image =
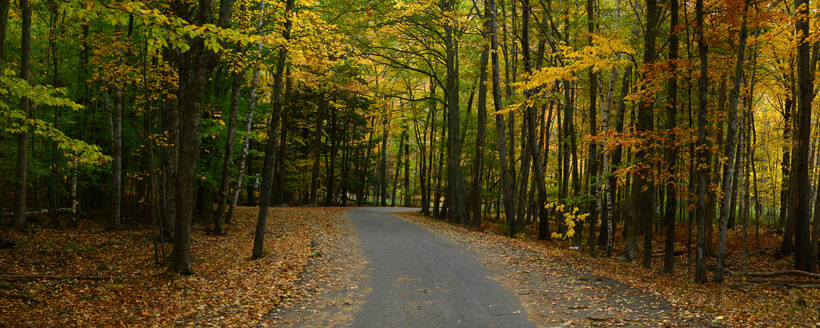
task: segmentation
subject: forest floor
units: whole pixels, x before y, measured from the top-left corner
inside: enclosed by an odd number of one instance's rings
[[[282,327],[351,326],[373,291],[367,284],[373,273],[362,249],[357,228],[340,208],[273,208],[268,216],[267,257],[254,261],[249,260],[257,207],[239,207],[225,236],[208,235],[204,226],[195,224],[192,234],[192,252],[195,276],[174,278],[154,262],[150,226],[134,224],[121,231],[106,231],[103,226],[86,221],[78,228],[61,230],[36,228],[30,233],[10,232],[5,237],[18,244],[0,252],[0,326],[233,326]],[[532,238],[533,227],[516,239],[460,227],[413,213],[395,215],[425,228],[472,255],[493,273],[493,279],[518,296],[530,320],[542,326],[653,326],[820,327],[820,288],[788,288],[776,281],[814,285],[811,281],[788,277],[774,277],[775,283],[753,282],[743,276],[740,232],[730,230],[727,281],[723,284],[693,284],[687,251],[679,253],[674,274],[662,275],[662,239],[655,239],[653,270],[614,258],[588,256],[585,251],[570,250],[568,241],[545,243]],[[759,247],[752,236],[749,271],[771,272],[791,268],[790,258],[776,259],[774,255],[778,240],[773,232],[762,231]],[[679,228],[676,249],[685,249],[686,228]],[[709,258],[709,268],[713,269],[714,257]]]
[[[583,246],[581,251],[569,249],[571,243],[567,241],[545,243],[534,238],[535,227],[528,227],[527,232],[514,239],[491,232],[482,232],[457,226],[414,213],[403,213],[402,218],[426,227],[463,245],[482,260],[482,264],[498,273],[497,279],[506,287],[515,291],[528,311],[532,321],[549,326],[719,326],[748,327],[820,327],[820,289],[810,281],[788,277],[789,284],[803,288],[789,288],[781,284],[753,282],[742,274],[741,236],[739,231],[730,231],[728,241],[730,251],[727,256],[728,273],[724,284],[708,283],[702,285],[693,283],[690,265],[685,251],[678,255],[674,273],[669,276],[661,273],[663,258],[663,240],[654,240],[653,270],[615,258],[590,257]],[[790,258],[776,259],[774,253],[778,240],[773,232],[762,232],[759,251],[751,240],[748,272],[772,272],[791,268]],[[678,229],[676,249],[685,249],[686,230],[684,225]],[[710,257],[707,264],[711,271],[714,267],[714,258]],[[486,230],[494,230],[491,225],[485,225]],[[775,282],[787,280],[774,278]]]
[[[272,319],[268,314],[310,287],[297,284],[310,260],[321,256],[321,250],[316,248],[319,239],[341,239],[344,235],[336,218],[341,208],[273,208],[268,216],[265,258],[253,261],[249,260],[257,211],[256,207],[239,207],[224,237],[207,234],[204,226],[193,224],[191,253],[195,275],[187,277],[170,277],[165,267],[155,265],[150,226],[133,226],[120,231],[106,231],[104,227],[84,221],[80,228],[60,230],[36,228],[30,233],[10,232],[6,237],[18,245],[0,251],[0,326],[28,327],[177,326],[252,326]],[[170,245],[166,245],[166,256],[170,251]]]

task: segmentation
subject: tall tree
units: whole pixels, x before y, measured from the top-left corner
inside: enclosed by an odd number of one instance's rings
[[[276,136],[278,135],[279,121],[281,115],[283,103],[283,96],[284,76],[285,66],[288,55],[288,47],[283,45],[280,49],[278,55],[272,88],[273,95],[272,116],[268,129],[268,140],[266,145],[259,208],[251,258],[256,259],[264,257],[264,243],[266,230],[268,209],[270,201],[275,177],[273,173],[275,160]],[[292,20],[290,16],[293,10],[294,4],[294,0],[285,0],[285,21],[282,36],[285,41],[289,40],[292,26]]]
[[[669,171],[667,174],[670,178],[666,186],[666,210],[664,213],[664,223],[666,227],[665,247],[665,251],[663,273],[672,274],[675,257],[674,253],[675,235],[675,213],[677,205],[677,196],[676,192],[677,184],[677,176],[674,171],[677,154],[679,150],[673,141],[672,145],[668,145],[665,158]],[[669,50],[669,59],[672,71],[668,83],[668,99],[666,125],[667,132],[670,138],[676,125],[677,107],[677,74],[676,74],[678,54],[678,19],[679,17],[678,0],[670,0],[670,27]]]
[[[495,0],[487,0],[487,5],[490,9],[491,62],[493,93],[493,99],[496,121],[496,133],[499,163],[499,175],[501,178],[504,211],[507,222],[508,235],[512,236],[515,234],[514,223],[513,188],[510,183],[511,178],[508,172],[506,155],[507,153],[505,135],[505,124],[502,109],[501,88],[499,72],[498,45],[497,13],[495,5]]]
[[[257,23],[257,27],[259,39],[257,46],[254,66],[252,71],[251,86],[248,109],[246,116],[244,128],[244,134],[237,175],[232,198],[226,217],[226,221],[230,222],[235,208],[237,204],[240,194],[246,166],[249,154],[250,142],[250,138],[257,99],[257,90],[260,72],[260,69],[263,46],[263,40],[265,33],[262,27],[264,22],[265,0],[260,0],[259,9],[260,14]]]
[[[188,275],[193,273],[190,254],[190,238],[191,222],[194,210],[194,199],[196,180],[196,171],[200,150],[200,123],[202,115],[202,103],[208,78],[219,55],[205,47],[205,39],[200,36],[189,40],[189,49],[177,57],[177,68],[179,72],[179,81],[177,97],[180,110],[179,143],[179,163],[176,176],[178,192],[178,217],[175,222],[174,237],[174,245],[169,268],[177,274]],[[213,18],[211,0],[199,0],[195,12],[191,12],[190,7],[181,3],[175,3],[171,8],[177,16],[187,20],[193,25],[202,26],[210,23]],[[224,28],[229,26],[233,10],[233,0],[220,0],[218,17],[216,26]]]
[[[480,216],[482,204],[481,193],[482,195],[482,177],[484,161],[485,143],[486,128],[487,84],[488,76],[487,67],[489,60],[489,53],[490,43],[485,41],[490,38],[490,6],[484,0],[484,14],[482,18],[483,35],[485,39],[482,46],[482,50],[479,62],[479,85],[476,124],[477,124],[476,146],[472,178],[472,186],[470,198],[471,212],[471,224],[478,225],[481,220]]]
[[[797,51],[797,83],[798,87],[797,94],[797,144],[792,166],[792,173],[795,177],[794,185],[795,203],[793,201],[795,234],[795,268],[800,270],[813,271],[817,264],[817,258],[812,258],[810,225],[811,203],[811,186],[809,174],[809,148],[811,140],[811,118],[813,91],[813,72],[810,66],[810,44],[808,40],[810,23],[809,18],[809,0],[795,0],[795,28],[798,42]]]
[[[707,113],[706,109],[708,92],[708,46],[704,37],[704,15],[703,0],[696,0],[696,38],[698,42],[698,49],[700,64],[698,96],[697,127],[697,139],[696,143],[697,155],[697,203],[696,207],[697,225],[697,248],[695,278],[696,283],[705,283],[707,279],[705,256],[706,234],[705,236],[707,210],[706,201],[709,178],[708,165],[711,161],[709,152],[707,148]]]
[[[26,129],[17,133],[17,149],[16,172],[14,208],[14,216],[13,223],[15,228],[19,230],[26,230],[26,211],[28,175],[28,134]],[[22,27],[21,28],[21,58],[19,70],[19,74],[20,78],[26,81],[30,81],[31,41],[31,22],[32,10],[29,0],[20,0],[19,4],[21,12]],[[20,101],[20,109],[28,118],[30,114],[30,99],[26,97],[22,97]]]
[[[459,63],[458,59],[459,49],[458,20],[451,16],[456,12],[457,0],[443,0],[441,9],[450,17],[444,20],[445,46],[446,59],[445,64],[447,72],[445,91],[447,107],[448,140],[447,145],[447,200],[451,222],[465,225],[467,217],[467,211],[464,192],[465,186],[461,164],[461,155],[462,143],[460,137]]]
[[[727,159],[723,167],[723,180],[722,189],[724,197],[723,204],[720,210],[720,224],[718,254],[713,279],[716,282],[722,282],[723,278],[723,265],[726,249],[726,233],[730,208],[734,204],[727,198],[731,193],[732,185],[737,184],[734,171],[736,150],[737,124],[737,114],[739,103],[741,85],[743,84],[743,72],[747,34],[747,29],[746,24],[748,8],[748,2],[744,2],[742,16],[742,23],[738,38],[737,53],[733,82],[733,86],[730,92],[730,103],[727,132],[725,142],[724,155]]]

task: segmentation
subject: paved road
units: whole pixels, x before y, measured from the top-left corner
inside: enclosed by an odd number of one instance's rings
[[[476,260],[462,251],[459,246],[438,237],[423,228],[394,217],[391,212],[415,210],[404,208],[360,208],[346,211],[358,230],[361,245],[368,262],[368,277],[364,284],[372,290],[360,311],[355,315],[352,327],[421,327],[425,328],[444,327],[536,327],[528,318],[517,297],[490,278],[491,273]]]

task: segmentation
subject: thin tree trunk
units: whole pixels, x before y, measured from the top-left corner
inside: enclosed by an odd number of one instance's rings
[[[407,135],[407,130],[406,128],[402,130],[402,133],[400,139],[399,152],[396,158],[396,162],[393,183],[393,187],[391,197],[391,207],[395,207],[396,192],[398,184],[398,180],[401,170],[400,170],[403,157],[403,152],[405,144],[405,139]]]
[[[696,215],[698,219],[697,230],[697,250],[695,276],[695,282],[703,284],[707,281],[707,276],[705,258],[705,237],[706,213],[707,209],[706,204],[706,195],[709,181],[708,174],[708,165],[711,161],[709,152],[707,148],[706,130],[707,128],[707,110],[706,112],[708,89],[708,46],[704,39],[704,11],[703,4],[704,0],[696,0],[696,27],[700,64],[697,121],[697,155],[698,159],[696,163],[698,183],[697,188],[697,198]]]
[[[459,49],[456,20],[448,20],[444,22],[446,63],[447,73],[445,94],[447,98],[448,116],[447,179],[447,200],[451,222],[465,225],[467,217],[466,197],[464,192],[465,186],[461,164],[461,153],[462,143],[460,137],[459,82],[459,63],[458,59]],[[456,0],[444,0],[442,11],[454,11],[456,7]]]
[[[216,214],[214,218],[214,232],[217,234],[224,234],[225,210],[228,200],[228,194],[230,182],[230,170],[233,165],[233,152],[236,127],[238,119],[238,109],[241,85],[242,73],[235,73],[232,78],[232,88],[231,93],[229,121],[228,122],[224,156],[223,160],[221,181],[218,193],[219,202]]]
[[[598,219],[598,209],[597,180],[598,169],[597,164],[597,158],[598,154],[596,141],[590,140],[588,147],[587,176],[585,192],[591,197],[590,201],[587,205],[589,216],[588,245],[590,256],[596,256],[595,248],[596,244],[595,232]],[[597,135],[597,116],[598,78],[597,73],[590,68],[589,73],[589,134],[593,136]],[[593,46],[592,34],[595,33],[595,25],[594,0],[587,0],[586,8],[588,31],[590,35],[588,39],[589,46]]]
[[[358,206],[362,206],[366,200],[367,194],[368,169],[370,164],[370,157],[372,145],[372,141],[375,128],[375,116],[371,117],[370,126],[371,126],[368,138],[366,152],[363,165],[360,174],[360,180],[361,182],[359,195],[357,199]]]
[[[330,131],[328,135],[330,139],[330,145],[329,164],[326,170],[326,183],[327,189],[325,201],[325,206],[330,206],[334,204],[335,180],[335,172],[338,140],[337,135],[337,110],[330,110]]]
[[[491,59],[492,80],[493,90],[493,98],[496,120],[496,133],[499,161],[499,175],[501,178],[504,211],[507,222],[507,229],[510,236],[514,236],[514,211],[512,186],[510,184],[511,177],[508,173],[506,154],[507,154],[504,118],[502,113],[503,105],[501,97],[501,89],[499,71],[498,46],[497,29],[497,17],[495,4],[495,0],[487,0],[487,5],[490,9]],[[505,64],[507,60],[505,55]]]
[[[651,182],[647,168],[645,173],[633,176],[632,194],[634,218],[633,223],[633,233],[629,238],[638,238],[634,232],[638,224],[636,220],[640,220],[640,225],[644,235],[644,248],[642,265],[647,268],[651,267],[652,253],[652,223],[655,216]],[[644,66],[648,67],[654,64],[656,56],[655,42],[658,29],[657,23],[659,14],[656,0],[646,0],[646,32],[644,36]],[[637,131],[644,133],[654,130],[654,122],[652,110],[653,101],[649,99],[642,99],[638,105],[637,122]],[[637,151],[636,156],[639,161],[647,160],[648,150],[644,147],[640,147]],[[633,255],[637,255],[636,251]]]
[[[312,150],[313,159],[311,179],[311,187],[309,195],[310,199],[310,204],[314,205],[318,204],[319,175],[320,171],[320,159],[322,144],[323,129],[326,111],[327,103],[323,98],[317,106],[316,119],[314,127],[314,138]]]
[[[27,226],[26,218],[25,214],[26,210],[28,175],[28,136],[27,132],[23,131],[17,134],[17,145],[16,176],[13,225],[18,230],[25,230]],[[20,0],[21,20],[22,20],[21,31],[21,57],[19,75],[22,80],[29,81],[30,77],[31,45],[31,21],[32,11],[29,0]],[[20,108],[27,119],[30,115],[30,100],[26,97],[22,97],[20,101]]]
[[[122,118],[123,96],[121,87],[118,86],[114,91],[114,105],[112,111],[112,115],[113,129],[111,133],[112,137],[113,155],[114,155],[112,175],[111,194],[112,213],[111,224],[114,229],[119,229],[121,225],[121,217],[122,199],[121,195],[122,189]]]
[[[403,205],[406,207],[410,206],[411,200],[410,170],[410,152],[409,133],[406,136],[407,139],[405,143],[404,156],[405,156],[404,175],[404,187],[403,191],[404,199]]]
[[[739,34],[739,41],[735,66],[734,82],[730,95],[730,103],[728,123],[724,155],[727,159],[723,168],[723,185],[722,183],[724,198],[723,205],[720,212],[720,224],[718,254],[713,280],[717,282],[723,282],[723,265],[726,249],[726,233],[728,222],[729,209],[732,204],[730,200],[725,199],[725,195],[730,195],[733,181],[736,146],[737,124],[737,111],[740,94],[740,88],[743,82],[743,72],[747,34],[746,19],[748,7],[748,2],[744,2],[743,15],[741,28]]]
[[[258,259],[264,257],[264,243],[268,210],[274,181],[273,173],[275,160],[276,137],[278,133],[278,126],[283,104],[283,94],[282,94],[285,64],[288,54],[288,48],[282,48],[279,52],[272,88],[273,95],[272,118],[269,127],[268,136],[269,138],[266,146],[258,217],[255,232],[251,259]],[[289,15],[293,8],[294,4],[294,0],[286,0],[284,31],[282,32],[283,39],[289,40],[292,22]]]
[[[264,21],[264,15],[260,14],[257,24],[257,28],[259,32],[260,39],[257,44],[256,61],[253,70],[251,82],[251,90],[249,100],[249,106],[245,122],[245,135],[243,138],[242,149],[238,166],[238,170],[232,199],[226,216],[229,223],[239,198],[244,177],[245,170],[249,153],[250,141],[250,137],[257,98],[257,89],[258,85],[262,52],[262,39],[264,39],[264,31],[262,28]],[[265,9],[265,0],[261,0],[259,6],[260,13],[263,13]],[[249,198],[253,195],[249,194]]]
[[[487,106],[487,83],[488,76],[487,67],[489,60],[489,43],[484,42],[479,62],[479,69],[480,73],[477,109],[477,127],[476,146],[473,170],[471,194],[470,197],[472,225],[479,226],[481,219],[481,213],[482,175],[484,160],[485,145]],[[483,25],[483,31],[485,39],[490,37],[490,17],[492,14],[485,0],[484,6]]]
[[[676,193],[677,185],[677,174],[673,173],[677,159],[678,148],[670,145],[667,151],[665,161],[666,159],[670,179],[667,184],[666,201],[666,211],[664,214],[664,222],[666,226],[665,248],[665,252],[663,272],[670,275],[673,271],[675,256],[674,252],[675,236],[675,212],[677,205],[677,197]],[[672,67],[672,73],[669,80],[669,93],[666,122],[667,133],[671,136],[676,125],[677,107],[677,65],[676,61],[678,57],[678,36],[676,31],[678,23],[678,0],[670,0],[670,26],[669,57]],[[677,144],[674,140],[671,144]]]
[[[390,116],[390,112],[384,114],[382,123],[383,127],[383,133],[381,145],[380,150],[379,185],[378,191],[379,202],[381,206],[386,206],[387,190],[387,173],[386,160],[388,141],[389,134]]]

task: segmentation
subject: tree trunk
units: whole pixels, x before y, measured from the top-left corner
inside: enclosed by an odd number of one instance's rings
[[[114,91],[114,105],[112,111],[112,115],[113,129],[111,133],[112,137],[112,145],[114,158],[113,162],[112,181],[111,187],[112,221],[111,221],[113,229],[119,229],[121,225],[121,215],[122,199],[121,195],[122,189],[122,118],[123,96],[121,87],[117,86]]]
[[[730,195],[734,181],[733,182],[736,148],[737,122],[737,111],[740,94],[740,88],[743,82],[743,72],[747,34],[746,19],[748,7],[748,2],[744,2],[743,15],[741,28],[739,34],[739,41],[735,66],[734,82],[730,95],[730,103],[728,123],[724,155],[727,159],[723,168],[723,185],[722,183],[724,198],[723,205],[720,212],[720,224],[718,254],[713,280],[716,282],[722,282],[723,278],[723,265],[726,249],[726,232],[728,224],[728,218],[730,207],[734,204],[729,200],[725,199],[726,195]]]
[[[708,174],[708,165],[711,161],[706,137],[707,121],[708,71],[708,46],[704,39],[704,15],[703,0],[696,0],[696,29],[700,63],[697,121],[697,169],[697,198],[696,215],[698,219],[697,230],[697,253],[696,258],[695,281],[700,284],[707,282],[707,276],[705,258],[705,241],[706,195],[709,181]]]
[[[491,59],[492,81],[493,90],[492,90],[496,121],[496,128],[497,148],[499,160],[499,175],[501,179],[501,183],[503,198],[503,203],[508,233],[512,237],[514,234],[514,217],[513,192],[510,183],[511,176],[508,174],[507,161],[506,156],[507,152],[505,136],[505,127],[503,114],[500,113],[503,109],[499,71],[497,24],[497,17],[495,4],[495,0],[487,0],[487,5],[490,9]]]
[[[410,170],[410,153],[409,134],[407,134],[406,137],[404,156],[405,156],[404,175],[404,190],[403,188],[404,201],[403,203],[405,207],[410,206],[411,200]]]
[[[337,134],[337,121],[338,119],[337,112],[335,109],[330,111],[330,131],[328,135],[330,139],[330,145],[329,164],[326,170],[326,184],[327,188],[325,202],[325,206],[330,206],[334,204],[335,180],[335,173],[337,150],[338,141]]]
[[[809,34],[809,0],[795,0],[795,30],[799,36],[797,50],[797,79],[798,85],[797,100],[798,104],[797,117],[797,143],[795,157],[792,166],[792,172],[795,176],[795,191],[794,213],[795,221],[795,252],[794,261],[796,270],[814,271],[817,264],[817,258],[812,258],[810,217],[811,211],[811,189],[809,171],[809,163],[808,153],[811,140],[811,116],[813,92],[813,72],[810,66],[810,44],[806,39]]]
[[[588,148],[587,175],[588,176],[585,191],[591,198],[587,206],[589,215],[588,246],[590,254],[593,258],[596,254],[595,250],[596,242],[595,233],[598,216],[597,176],[598,172],[597,161],[598,154],[596,141],[590,140]],[[598,94],[598,79],[597,72],[590,68],[589,73],[589,135],[593,136],[597,135],[597,112],[596,105]],[[594,0],[587,0],[586,6],[588,31],[590,35],[588,39],[589,46],[593,46],[593,42],[592,35],[595,31]]]
[[[257,91],[260,69],[260,59],[262,55],[262,39],[264,39],[264,31],[262,28],[264,21],[264,15],[260,15],[257,23],[257,27],[260,38],[257,44],[257,48],[256,57],[257,61],[254,66],[252,76],[248,110],[245,122],[245,135],[243,138],[242,149],[239,162],[237,176],[234,188],[234,192],[227,215],[227,221],[231,221],[233,212],[237,204],[244,178],[245,169],[249,153],[250,137],[257,98]],[[265,9],[265,0],[261,0],[259,6],[260,13],[263,13]],[[252,197],[252,193],[249,193],[248,197]]]
[[[28,175],[28,133],[24,131],[17,134],[17,145],[16,176],[13,226],[18,230],[23,230],[27,229],[27,223],[25,214],[26,210]],[[31,21],[32,11],[29,0],[20,0],[20,6],[22,23],[21,30],[21,58],[19,74],[20,78],[28,82],[30,78],[31,44]],[[20,101],[20,107],[27,119],[30,114],[30,100],[26,97],[22,97]]]
[[[674,140],[667,150],[665,158],[669,172],[670,179],[667,183],[666,202],[666,210],[664,214],[664,223],[666,227],[665,248],[665,252],[663,272],[670,275],[673,271],[675,256],[674,243],[675,245],[675,212],[677,205],[677,198],[676,191],[678,182],[677,175],[674,170],[677,159],[678,148],[671,145],[678,144]],[[670,29],[671,31],[669,43],[669,57],[672,67],[672,73],[669,80],[669,92],[666,123],[666,127],[668,136],[672,136],[673,130],[676,126],[677,104],[677,65],[676,61],[678,57],[678,36],[676,31],[678,23],[678,0],[670,0]]]
[[[396,193],[398,184],[398,178],[401,171],[401,164],[403,157],[403,152],[405,144],[405,139],[407,135],[407,131],[405,127],[402,131],[400,138],[399,152],[396,158],[396,162],[393,183],[393,187],[391,197],[391,207],[395,206]]]
[[[791,204],[790,198],[791,192],[790,188],[791,166],[790,151],[792,141],[791,134],[791,117],[793,102],[791,98],[787,98],[784,103],[783,120],[784,124],[781,169],[781,177],[782,175],[780,198],[781,203],[780,210],[780,224],[784,229],[781,246],[778,252],[779,256],[785,256],[791,253],[793,249],[792,238],[794,233],[793,224],[791,217],[788,213]]]
[[[359,195],[357,199],[358,206],[362,206],[366,200],[367,192],[366,194],[367,188],[368,174],[369,170],[371,149],[372,147],[372,141],[375,128],[375,116],[371,117],[370,126],[371,126],[368,138],[366,152],[363,165],[360,174],[360,182],[361,182]]]
[[[485,146],[486,125],[487,87],[486,83],[488,78],[487,66],[489,61],[489,44],[484,41],[479,63],[479,70],[480,72],[476,122],[477,127],[476,146],[472,178],[472,185],[470,198],[472,225],[476,226],[480,225],[481,219],[482,172],[483,170]],[[490,28],[490,8],[485,1],[484,5],[483,26],[484,39],[489,38]]]
[[[651,267],[652,253],[652,223],[655,215],[651,181],[648,168],[642,166],[643,173],[633,176],[632,192],[634,219],[640,221],[642,230],[644,234],[644,249],[642,265],[647,268]],[[644,67],[648,68],[654,64],[656,56],[655,46],[657,33],[658,9],[656,0],[646,0],[646,32],[644,38]],[[638,105],[637,122],[637,132],[646,133],[652,131],[654,126],[653,111],[653,99],[642,99]],[[648,151],[644,146],[640,146],[636,153],[636,158],[640,161],[647,161]],[[630,237],[635,239],[637,234],[633,233]],[[637,226],[638,222],[633,220],[633,226]]]
[[[390,119],[390,112],[384,113],[383,122],[383,133],[380,150],[379,185],[378,191],[379,203],[382,206],[386,206],[387,192],[387,166],[386,159],[388,142]]]
[[[278,133],[278,127],[283,105],[283,96],[282,92],[283,86],[285,64],[288,54],[288,48],[283,48],[279,51],[272,89],[273,95],[272,118],[269,126],[268,135],[268,139],[265,151],[265,155],[259,209],[254,237],[252,254],[251,259],[258,259],[264,257],[264,243],[268,210],[274,181],[273,173],[275,160],[276,137]],[[282,34],[284,40],[289,40],[292,22],[289,15],[293,8],[294,4],[294,0],[286,0],[285,17],[284,30]]]
[[[451,222],[459,224],[465,224],[467,219],[465,196],[465,186],[461,164],[461,153],[462,143],[460,137],[459,84],[458,40],[457,35],[458,29],[456,20],[449,20],[444,22],[446,62],[447,71],[446,86],[446,92],[448,111],[447,183],[447,199]],[[456,0],[445,0],[442,10],[447,12],[456,10]]]
[[[314,205],[318,204],[318,198],[320,162],[321,149],[322,144],[321,142],[323,133],[324,119],[327,109],[327,103],[323,98],[317,106],[316,119],[313,134],[314,132],[313,154],[313,158],[310,195],[310,204]]]
[[[227,204],[230,181],[230,171],[233,164],[233,152],[236,127],[238,119],[238,109],[241,85],[241,79],[243,74],[239,73],[234,73],[232,79],[232,88],[231,93],[229,121],[228,122],[224,156],[223,160],[221,181],[218,193],[218,205],[216,214],[214,218],[214,232],[217,234],[224,234],[225,212],[225,208]]]

